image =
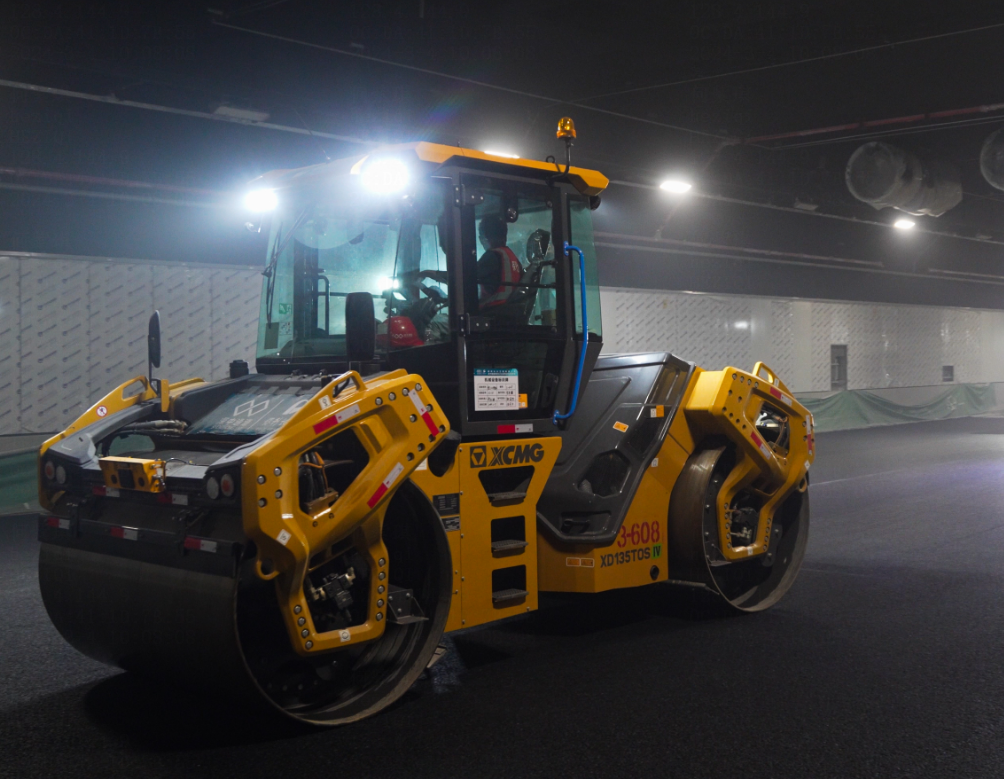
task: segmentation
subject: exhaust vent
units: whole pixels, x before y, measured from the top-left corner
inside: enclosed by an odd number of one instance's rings
[[[961,202],[962,192],[958,169],[950,163],[937,160],[923,161],[911,153],[891,145],[879,142],[870,142],[859,147],[851,156],[846,167],[845,178],[849,190],[854,197],[878,210],[890,207],[914,215],[941,216]]]
[[[982,147],[980,155],[980,170],[985,180],[992,186],[999,190],[1004,190],[1004,132],[999,128],[987,138]]]

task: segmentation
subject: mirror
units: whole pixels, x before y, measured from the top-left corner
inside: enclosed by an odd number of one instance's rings
[[[149,320],[148,335],[148,361],[151,366],[159,368],[161,361],[161,347],[160,320],[159,311],[155,311]]]
[[[347,294],[345,305],[345,321],[347,358],[351,362],[365,362],[373,360],[375,352],[376,323],[374,309],[373,296],[367,292],[356,292]]]

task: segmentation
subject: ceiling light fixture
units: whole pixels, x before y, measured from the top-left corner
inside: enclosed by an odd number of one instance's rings
[[[692,190],[692,184],[681,179],[668,179],[659,185],[662,190],[677,194],[682,194]]]
[[[901,230],[911,230],[916,226],[914,221],[909,219],[901,218],[896,220],[893,224],[894,227]]]

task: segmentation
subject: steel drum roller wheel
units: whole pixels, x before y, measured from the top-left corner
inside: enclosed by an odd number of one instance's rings
[[[237,578],[210,575],[43,543],[38,570],[43,600],[54,625],[72,646],[95,659],[159,679],[184,684],[200,691],[215,690],[236,701],[263,698],[274,708],[299,721],[326,726],[348,723],[376,713],[402,696],[424,671],[441,639],[451,602],[452,566],[443,524],[426,497],[409,481],[393,497],[384,526],[391,584],[411,590],[428,620],[401,625],[388,621],[382,638],[304,659],[293,652],[277,606],[274,585],[256,578],[251,557],[241,562]]]
[[[734,562],[726,562],[717,549],[718,535],[716,505],[719,489],[734,465],[734,454],[726,448],[700,450],[689,459],[674,489],[669,510],[669,557],[678,580],[702,583],[719,594],[734,608],[748,612],[761,611],[775,604],[791,588],[805,555],[809,528],[809,492],[793,492],[775,512],[773,528],[781,533],[773,553],[773,563],[765,566],[763,554]]]

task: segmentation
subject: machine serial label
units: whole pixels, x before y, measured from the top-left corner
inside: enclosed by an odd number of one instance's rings
[[[519,410],[520,399],[518,373],[518,369],[497,369],[479,368],[474,370],[474,401],[475,411]]]
[[[460,493],[450,493],[448,494],[434,495],[432,501],[435,508],[441,517],[454,516],[460,513]]]
[[[601,556],[601,568],[657,558],[661,557],[661,544],[657,544],[652,546],[612,553],[608,553]]]

